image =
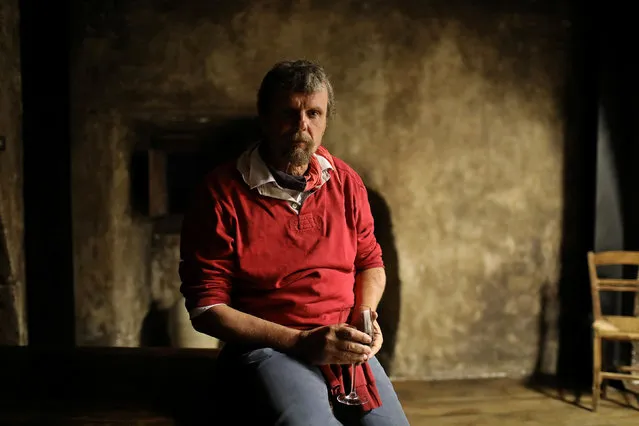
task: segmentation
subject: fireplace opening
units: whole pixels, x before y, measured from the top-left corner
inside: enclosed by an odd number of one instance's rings
[[[183,214],[190,200],[191,191],[194,185],[205,176],[206,173],[220,162],[211,157],[189,153],[167,153],[166,160],[167,209],[169,215],[178,215]]]
[[[259,138],[259,133],[256,118],[252,116],[220,120],[207,119],[202,123],[181,122],[168,125],[142,125],[139,134],[139,142],[132,156],[130,173],[131,179],[131,203],[135,212],[153,221],[155,233],[178,233],[182,217],[189,204],[194,186],[211,170],[222,163],[232,160]]]

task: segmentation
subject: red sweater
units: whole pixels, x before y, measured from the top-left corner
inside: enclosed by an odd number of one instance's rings
[[[354,276],[357,271],[383,266],[380,247],[373,234],[373,221],[364,184],[356,172],[341,160],[334,158],[335,168],[329,181],[305,200],[299,215],[283,200],[263,196],[248,187],[234,163],[229,163],[209,173],[197,190],[193,206],[184,218],[181,241],[181,261],[179,269],[187,309],[222,303],[249,314],[290,327],[304,329],[343,322],[354,303]]]

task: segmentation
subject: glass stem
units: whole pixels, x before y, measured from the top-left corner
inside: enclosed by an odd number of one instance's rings
[[[351,394],[354,395],[355,393],[355,375],[356,377],[355,370],[355,364],[352,364],[351,383]]]

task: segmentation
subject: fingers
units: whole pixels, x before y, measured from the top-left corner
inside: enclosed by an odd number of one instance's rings
[[[363,354],[357,354],[350,352],[339,352],[323,357],[314,359],[310,362],[317,365],[338,364],[346,365],[349,364],[361,364],[365,362],[371,357]]]
[[[375,338],[371,346],[371,352],[369,356],[370,357],[371,357],[377,354],[381,348],[383,343],[383,338],[381,334],[380,332],[380,334],[376,334]]]
[[[338,351],[333,351],[325,357],[323,357],[317,362],[321,365],[326,364],[358,364],[366,362],[372,355],[354,353],[354,352],[345,351],[337,350]]]
[[[366,362],[370,357],[371,356],[365,355],[352,355],[351,358],[348,363],[360,364]]]
[[[334,328],[335,334],[337,340],[333,342],[336,352],[333,353],[332,359],[332,363],[341,364],[358,364],[366,362],[370,357],[372,340],[369,336],[346,324],[340,324]]]
[[[342,352],[335,358],[337,358],[333,363],[342,364],[360,364],[366,362],[371,356],[364,354],[359,354],[351,352]]]
[[[374,330],[373,341],[371,345],[371,353],[370,355],[371,357],[377,354],[381,348],[383,343],[383,335],[380,327],[376,320],[375,322],[374,320],[373,326]]]
[[[364,345],[350,341],[345,340],[341,340],[337,342],[336,346],[339,350],[352,353],[357,354],[369,355],[371,351],[371,346]]]
[[[365,333],[351,326],[343,324],[339,326],[336,330],[336,334],[339,339],[348,340],[366,345],[370,345],[372,342],[372,338]]]

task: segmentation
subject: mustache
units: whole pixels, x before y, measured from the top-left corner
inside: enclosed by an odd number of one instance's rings
[[[311,137],[303,132],[299,131],[296,132],[291,134],[290,133],[289,140],[292,142],[299,142],[312,143],[312,141]]]

